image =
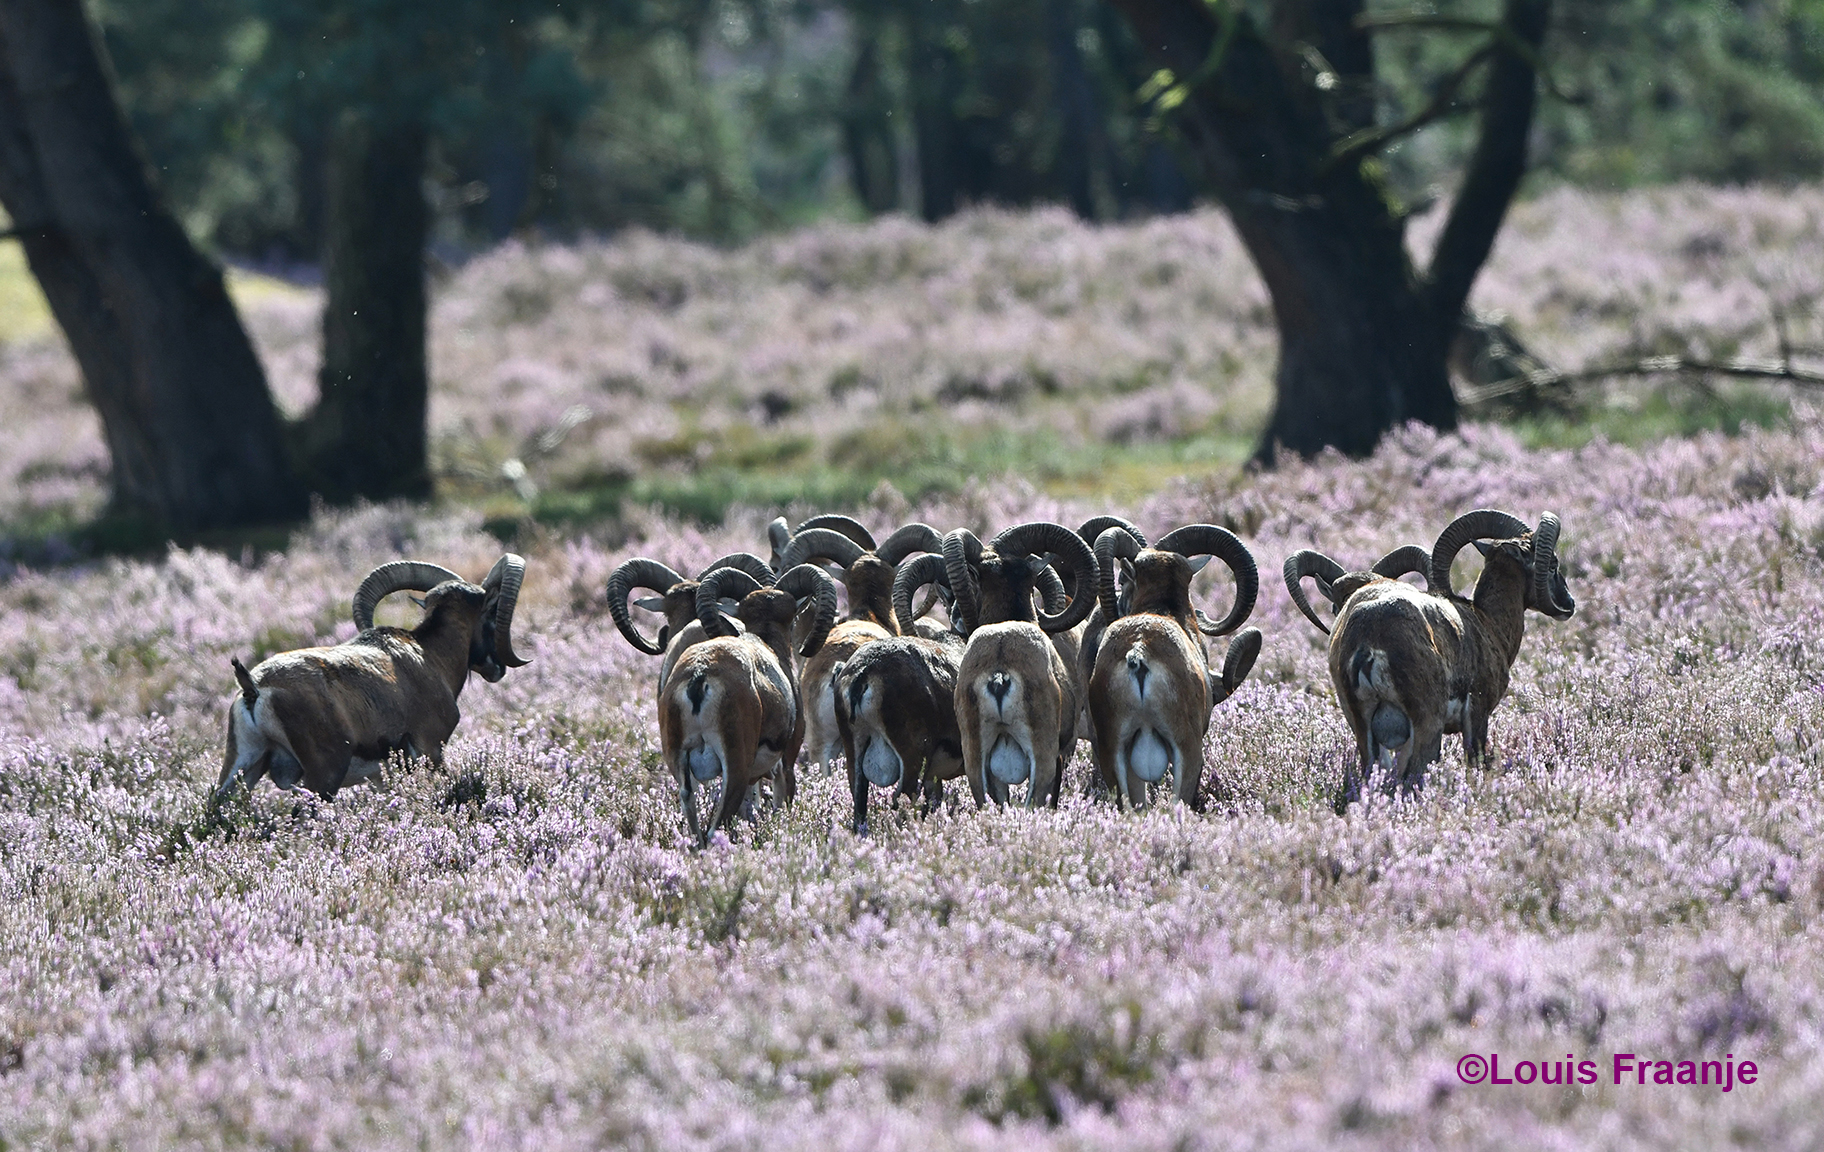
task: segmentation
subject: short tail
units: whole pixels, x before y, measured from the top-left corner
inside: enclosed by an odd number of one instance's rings
[[[248,707],[252,707],[258,702],[259,690],[245,666],[235,657],[231,657],[231,663],[243,697]]]

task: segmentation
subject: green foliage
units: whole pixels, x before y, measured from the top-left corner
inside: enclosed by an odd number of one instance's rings
[[[1124,23],[1100,0],[588,0],[459,0],[431,6],[403,0],[99,0],[95,6],[130,118],[191,233],[225,251],[315,257],[326,119],[342,108],[425,118],[438,133],[434,170],[443,240],[472,246],[530,224],[561,232],[643,226],[729,240],[823,216],[895,210],[943,214],[936,198],[1016,204],[1060,200],[1097,219],[1186,206],[1193,190],[1154,122],[1181,86],[1161,82]],[[1686,178],[1725,181],[1814,178],[1824,171],[1824,4],[1817,0],[1588,0],[1559,4],[1545,56],[1556,95],[1543,100],[1536,125],[1535,167],[1578,184],[1625,185]],[[1484,34],[1426,28],[1375,32],[1377,123],[1394,125],[1427,105]],[[1411,204],[1448,182],[1474,140],[1468,117],[1456,113],[1386,146],[1379,157],[1390,197]],[[1438,13],[1476,20],[1499,15],[1494,0],[1445,0]],[[1481,78],[1472,74],[1453,109],[1473,109]],[[1406,0],[1371,0],[1371,13],[1407,13]],[[1264,21],[1268,4],[1241,6]]]
[[[1693,178],[1719,182],[1814,179],[1824,172],[1824,105],[1818,89],[1824,78],[1824,5],[1814,0],[1781,0],[1748,4],[1711,0],[1584,0],[1559,4],[1545,54],[1552,89],[1537,112],[1533,167],[1582,186],[1617,187]],[[1420,107],[1467,51],[1470,34],[1382,32],[1376,43],[1378,69],[1385,82],[1381,120],[1385,124]],[[1416,199],[1464,160],[1473,142],[1472,124],[1462,119],[1439,122],[1388,150],[1395,188]],[[1493,19],[1499,5],[1479,1],[1438,6],[1453,15]],[[1387,0],[1370,7],[1390,12],[1410,10],[1409,4]]]

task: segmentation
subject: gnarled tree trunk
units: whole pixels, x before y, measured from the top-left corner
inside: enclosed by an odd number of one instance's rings
[[[1479,140],[1432,263],[1415,269],[1404,247],[1404,223],[1370,163],[1376,144],[1373,60],[1363,0],[1276,0],[1264,27],[1241,5],[1188,0],[1112,0],[1153,55],[1179,81],[1175,122],[1237,226],[1269,289],[1280,334],[1276,405],[1256,456],[1269,462],[1280,447],[1304,455],[1329,447],[1365,455],[1387,430],[1408,419],[1450,429],[1458,418],[1445,361],[1476,274],[1484,262],[1525,168],[1526,140],[1535,102],[1535,67],[1552,0],[1505,0],[1499,27],[1489,27],[1490,45],[1455,80],[1486,61]]]
[[[97,38],[78,0],[0,0],[0,196],[27,257],[81,368],[86,393],[101,417],[112,460],[113,511],[177,534],[296,518],[307,510],[306,496],[285,455],[281,424],[255,354],[225,291],[221,270],[197,252],[159,197],[114,96]]]

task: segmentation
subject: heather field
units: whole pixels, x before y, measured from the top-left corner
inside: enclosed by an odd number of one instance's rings
[[[902,223],[795,234],[727,254],[656,239],[493,255],[454,276],[439,301],[435,424],[459,501],[322,513],[280,553],[199,550],[10,570],[0,600],[0,1147],[1022,1149],[1819,1147],[1824,1093],[1824,414],[1801,398],[1775,428],[1552,448],[1553,429],[1402,432],[1364,463],[1327,459],[1248,476],[1221,462],[1263,410],[1271,343],[1259,290],[1216,215],[1090,231],[1057,216],[979,215],[934,232]],[[656,750],[651,660],[621,641],[604,608],[606,575],[635,552],[687,569],[760,542],[770,504],[711,528],[638,502],[598,522],[527,514],[613,486],[637,498],[714,470],[731,445],[804,437],[802,459],[754,464],[785,479],[852,474],[835,453],[845,436],[906,432],[913,414],[973,469],[971,435],[1045,435],[1129,471],[1094,497],[1082,472],[882,487],[851,509],[878,531],[915,516],[948,528],[1122,511],[1153,533],[1194,520],[1232,525],[1269,573],[1253,622],[1267,635],[1257,670],[1210,726],[1210,810],[1121,814],[1082,795],[1086,749],[1055,812],[877,813],[866,841],[848,833],[846,783],[810,775],[794,808],[689,851]],[[1562,559],[1579,611],[1562,625],[1536,616],[1492,728],[1497,764],[1467,771],[1453,745],[1423,794],[1332,810],[1352,744],[1327,682],[1320,640],[1270,576],[1300,546],[1358,566],[1482,505],[1563,516]],[[406,554],[479,576],[499,553],[504,520],[529,564],[513,638],[533,663],[494,685],[472,681],[444,771],[398,765],[329,803],[262,789],[211,812],[230,659],[349,637],[348,594],[371,565]],[[1768,298],[1789,304],[1801,344],[1822,193],[1672,191],[1612,201],[1564,193],[1524,207],[1483,290],[1555,362],[1683,349],[1769,354]],[[19,519],[93,505],[103,460],[58,349],[29,337],[0,351],[7,407],[0,501]],[[288,403],[308,400],[311,298],[276,294],[249,307]],[[1620,1053],[1638,1060],[1755,1062],[1757,1080],[1733,1088],[1612,1081]],[[1473,1051],[1502,1063],[1592,1061],[1596,1084],[1463,1084],[1457,1061]],[[1599,411],[1686,419],[1651,393],[1616,389]],[[1097,420],[1157,403],[1162,423],[1122,444]],[[946,381],[1053,380],[1001,397],[945,395]],[[651,447],[691,438],[693,469]],[[873,384],[831,390],[849,363]]]

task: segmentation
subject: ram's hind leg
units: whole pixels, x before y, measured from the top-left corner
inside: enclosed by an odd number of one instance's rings
[[[1176,799],[1197,812],[1202,812],[1202,778],[1204,769],[1201,739],[1190,740],[1188,748],[1183,741],[1173,749]]]

